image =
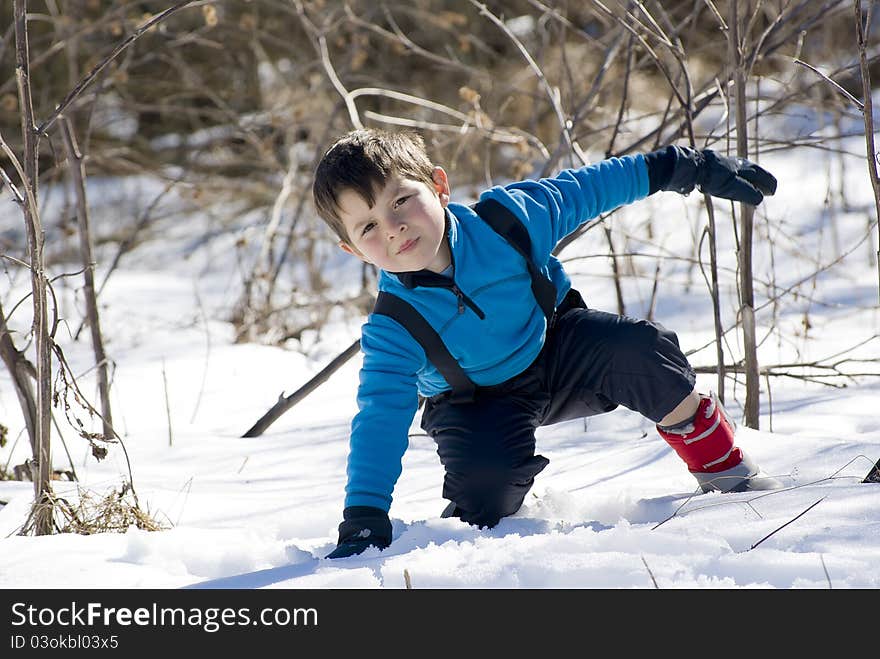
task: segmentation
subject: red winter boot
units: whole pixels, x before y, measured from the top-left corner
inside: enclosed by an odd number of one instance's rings
[[[703,491],[740,492],[750,490],[774,489],[782,485],[776,481],[759,474],[758,465],[734,443],[734,426],[715,395],[702,396],[696,413],[692,420],[669,427],[657,426],[658,433],[686,463],[690,472],[694,475]]]

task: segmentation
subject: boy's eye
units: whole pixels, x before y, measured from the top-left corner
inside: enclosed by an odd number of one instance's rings
[[[375,223],[373,222],[368,222],[364,227],[362,231],[362,236],[367,234],[375,225]]]
[[[396,209],[406,201],[409,197],[409,195],[400,198],[395,201],[392,208]]]

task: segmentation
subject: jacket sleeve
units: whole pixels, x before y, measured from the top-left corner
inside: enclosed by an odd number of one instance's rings
[[[533,256],[538,263],[545,263],[558,242],[585,222],[600,215],[648,196],[649,190],[649,176],[644,154],[610,158],[581,168],[563,170],[555,177],[536,180],[526,180],[503,186],[496,186],[481,194],[480,199],[494,198],[515,213],[528,228],[533,244]]]
[[[424,351],[405,329],[390,318],[373,314],[362,328],[361,346],[363,357],[357,400],[359,410],[352,422],[347,470],[345,506],[372,506],[386,511],[390,509],[393,489],[401,473],[402,458],[408,446],[408,432],[418,406],[418,393],[416,375],[426,362]]]

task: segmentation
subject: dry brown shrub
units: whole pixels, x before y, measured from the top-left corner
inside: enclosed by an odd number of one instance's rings
[[[20,530],[19,535],[33,535],[33,521],[40,506],[50,506],[54,514],[53,518],[56,532],[89,535],[100,533],[124,533],[133,526],[141,530],[152,531],[166,530],[170,527],[154,518],[149,512],[142,509],[134,496],[129,483],[123,482],[118,488],[114,488],[103,495],[78,487],[75,503],[50,491],[46,500],[34,506],[28,519]]]

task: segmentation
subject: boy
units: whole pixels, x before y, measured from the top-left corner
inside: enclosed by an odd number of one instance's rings
[[[522,181],[484,191],[474,208],[450,202],[450,185],[445,171],[431,162],[417,133],[367,129],[348,132],[324,155],[316,170],[313,192],[318,213],[337,234],[341,249],[379,268],[379,302],[362,329],[363,363],[358,394],[359,411],[352,422],[344,512],[337,547],[327,558],[342,558],[391,544],[390,505],[420,393],[426,399],[421,426],[434,439],[445,471],[443,497],[451,501],[443,515],[490,528],[519,509],[536,476],[550,461],[534,452],[536,427],[605,412],[623,405],[654,421],[660,436],[678,453],[703,490],[742,491],[776,486],[734,442],[733,427],[714,397],[695,391],[695,373],[680,349],[676,335],[658,324],[588,309],[551,251],[559,241],[588,220],[664,189],[686,194],[698,186],[703,193],[756,205],[775,192],[776,180],[770,173],[749,161],[672,145],[653,153],[612,158],[547,179]]]

